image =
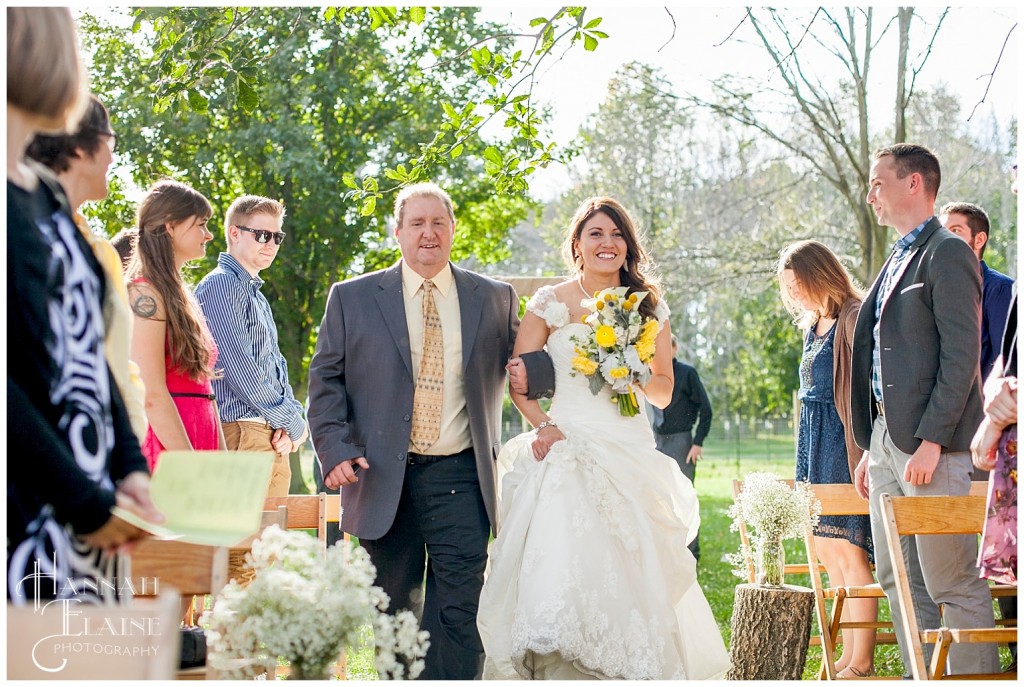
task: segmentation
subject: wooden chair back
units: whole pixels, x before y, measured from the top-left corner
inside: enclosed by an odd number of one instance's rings
[[[900,536],[978,534],[982,532],[987,510],[986,496],[975,494],[986,484],[978,483],[980,487],[967,496],[935,496],[895,497],[889,494],[880,494],[888,551],[894,567],[897,596],[903,609],[913,609],[907,565],[902,553]],[[1001,643],[1016,642],[1017,635],[1016,628],[919,628],[915,612],[903,612],[903,631],[910,643],[911,669],[915,679],[943,679],[949,647],[953,643]],[[975,675],[955,675],[956,679],[1016,679],[1016,672]],[[931,665],[926,664],[922,646],[926,643],[935,644]]]
[[[291,529],[315,529],[319,539],[326,548],[328,523],[339,523],[341,514],[340,495],[330,495],[322,492],[314,495],[291,495],[280,497],[266,497],[264,505],[265,511],[285,505],[288,514],[286,528]],[[349,534],[344,534],[345,542],[349,541]]]
[[[152,599],[133,599],[125,604],[109,605],[92,605],[73,601],[55,603],[35,609],[32,604],[7,607],[7,678],[11,680],[44,679],[71,680],[168,680],[174,677],[180,655],[178,625],[180,617],[179,594],[165,586],[164,591]]]

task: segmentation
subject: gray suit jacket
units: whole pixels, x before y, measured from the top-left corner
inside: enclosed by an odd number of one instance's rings
[[[415,382],[403,299],[401,262],[389,268],[332,285],[309,372],[309,424],[313,443],[325,475],[343,461],[364,455],[371,468],[358,474],[359,482],[341,489],[343,530],[361,538],[376,539],[386,534],[394,521],[404,480],[410,437]],[[500,424],[507,364],[519,325],[517,296],[512,286],[451,265],[461,310],[465,394],[480,487],[492,530],[497,531],[495,460],[500,449]]]
[[[880,335],[883,400],[887,427],[897,448],[911,455],[924,439],[936,442],[946,451],[968,451],[971,440],[983,416],[979,366],[981,307],[981,280],[976,259],[969,246],[932,218],[915,241],[880,315]],[[869,450],[873,421],[877,414],[871,387],[871,375],[875,305],[882,276],[889,265],[887,261],[866,298],[860,311],[854,337],[851,382],[851,398],[854,435],[859,447]]]

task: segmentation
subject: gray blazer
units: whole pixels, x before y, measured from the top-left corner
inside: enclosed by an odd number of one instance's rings
[[[309,423],[313,444],[325,475],[343,461],[365,455],[371,470],[358,473],[359,482],[342,488],[342,530],[361,538],[376,539],[386,534],[394,521],[404,480],[410,437],[415,385],[402,288],[401,261],[390,268],[332,285],[309,371]],[[511,286],[451,265],[460,303],[466,402],[481,492],[493,532],[497,532],[495,460],[500,449],[500,427],[506,372],[504,367],[510,356],[519,324],[517,295]]]
[[[981,278],[976,258],[968,245],[932,218],[916,239],[880,315],[880,335],[883,400],[887,427],[897,448],[912,455],[923,439],[937,442],[946,451],[966,451],[983,416],[980,371]],[[859,447],[869,450],[873,423],[877,413],[871,388],[871,375],[875,306],[881,279],[891,259],[891,255],[863,302],[854,336],[851,383],[851,398],[854,435]]]

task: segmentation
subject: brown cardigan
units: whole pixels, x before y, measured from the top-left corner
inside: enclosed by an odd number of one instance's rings
[[[854,440],[851,401],[851,374],[853,341],[855,328],[862,303],[858,298],[851,297],[842,305],[838,316],[834,341],[834,360],[833,364],[834,400],[839,418],[843,425],[850,476],[853,482],[855,469],[863,453]]]

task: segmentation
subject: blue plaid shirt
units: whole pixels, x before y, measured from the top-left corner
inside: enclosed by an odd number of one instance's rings
[[[287,364],[279,348],[277,329],[269,303],[259,289],[265,282],[257,276],[252,276],[229,254],[221,253],[216,268],[204,277],[195,289],[195,294],[217,345],[219,354],[217,367],[223,370],[223,377],[212,381],[222,422],[232,422],[246,418],[262,417],[275,429],[282,428],[296,441],[305,429],[302,406],[294,397],[288,378]]]
[[[881,363],[879,334],[880,330],[880,316],[883,305],[888,298],[894,286],[895,275],[899,273],[903,264],[911,256],[910,248],[932,218],[929,217],[912,231],[895,242],[893,249],[893,255],[885,271],[881,276],[881,282],[876,296],[874,313],[875,319],[873,330],[872,371],[871,379],[872,389],[875,399],[879,402],[883,402]]]

